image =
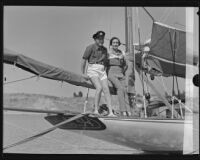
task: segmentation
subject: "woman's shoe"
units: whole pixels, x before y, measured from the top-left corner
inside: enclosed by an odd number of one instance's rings
[[[94,111],[93,114],[95,114],[99,115],[99,112],[98,111]]]
[[[112,110],[113,114],[117,116],[118,115],[120,115],[120,113],[115,110]]]
[[[122,111],[121,114],[121,116],[127,116],[127,115],[126,111]]]
[[[131,112],[127,112],[129,111],[125,112],[127,113],[127,116],[131,117],[132,116]]]
[[[114,113],[113,115],[113,110],[109,111],[109,114],[105,116],[110,117],[117,117]]]
[[[92,113],[92,114],[99,115],[99,111],[97,109],[96,111],[94,107]]]

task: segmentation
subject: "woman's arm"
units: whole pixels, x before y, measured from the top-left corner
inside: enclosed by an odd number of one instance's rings
[[[125,56],[123,56],[123,71],[124,75],[125,73],[128,68],[128,67]]]

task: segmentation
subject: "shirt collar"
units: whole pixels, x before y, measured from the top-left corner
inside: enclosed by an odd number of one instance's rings
[[[94,42],[95,48],[96,50],[104,48],[102,47],[104,46],[99,46],[95,43]]]
[[[121,50],[119,49],[115,50],[111,48],[110,51],[113,55],[114,53],[112,52],[120,53],[120,55],[123,54]]]

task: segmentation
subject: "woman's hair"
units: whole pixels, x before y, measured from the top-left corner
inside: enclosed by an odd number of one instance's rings
[[[118,41],[119,47],[121,44],[120,39],[116,37],[112,37],[110,40],[109,46],[110,45],[111,47],[113,40],[117,39]]]

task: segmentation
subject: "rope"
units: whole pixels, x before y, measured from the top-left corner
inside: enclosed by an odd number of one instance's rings
[[[142,7],[152,20],[154,23],[155,21],[154,17],[148,12],[148,10],[144,7]]]
[[[166,93],[169,95],[169,91],[165,84],[162,74],[161,76],[162,84]]]
[[[88,101],[89,89],[88,87],[87,92],[86,98],[84,104],[84,108],[83,113],[86,113],[86,109]]]
[[[36,77],[37,77],[37,75],[33,75],[35,76],[32,76],[25,78],[13,81],[7,82],[4,83],[4,85],[18,82],[30,79]]]
[[[31,131],[26,129],[22,127],[20,127],[13,123],[9,122],[4,122],[11,126],[26,132],[32,134],[32,132]],[[43,137],[50,140],[53,140],[59,143],[68,144],[68,143],[61,141],[51,137],[47,136]],[[76,145],[73,145],[73,147],[76,147]],[[72,144],[71,143],[71,145],[72,145]]]
[[[17,146],[24,143],[28,142],[37,138],[50,132],[65,124],[66,124],[72,121],[82,117],[86,115],[87,114],[79,114],[75,116],[62,122],[57,124],[54,126],[39,133],[27,138],[22,140],[10,145],[7,145],[7,146],[2,149],[5,150],[12,147]]]
[[[137,27],[138,27],[138,38],[139,38],[139,46],[141,46],[141,35],[140,35],[140,21],[139,21],[139,11],[138,11],[138,7],[136,8],[136,17],[137,17],[137,23],[138,24]],[[148,85],[147,84],[149,82],[145,83],[146,88],[147,92],[149,92]],[[142,72],[142,81],[143,81],[143,76],[144,76],[143,74],[145,73]],[[145,74],[146,77],[148,82],[148,78],[147,75]],[[142,64],[142,67],[144,65],[143,63],[144,63],[144,60]],[[144,90],[144,84],[143,84],[143,90]],[[145,90],[143,94],[144,96]],[[142,53],[143,55],[144,53]],[[144,83],[144,82],[143,82]]]
[[[178,82],[177,76],[175,76],[176,80],[177,89],[178,95],[179,100],[181,97],[180,96],[180,92]]]
[[[180,98],[179,100],[176,96],[172,97],[180,103],[178,104],[182,104],[184,107],[185,108],[190,112],[192,113],[193,111],[191,109],[181,102]]]
[[[178,25],[183,27],[187,27],[186,26],[177,22],[173,23],[176,25]],[[178,27],[177,26],[177,28],[178,28]]]
[[[83,132],[86,128],[86,123],[88,123],[84,121],[83,124],[84,122],[83,127],[83,128],[80,132],[80,136],[81,134],[79,141],[79,143],[78,147],[81,148],[81,143],[83,139]],[[86,106],[88,101],[85,103]],[[84,109],[84,113],[87,113],[85,111]],[[89,93],[89,89],[88,87],[88,91]],[[88,94],[87,92],[87,96],[88,98]]]
[[[142,81],[143,95],[143,102],[144,106],[145,118],[147,118],[146,104],[145,100],[145,96],[144,81],[143,77],[144,75],[143,70],[144,60],[143,55],[144,57],[144,53],[142,50],[142,59],[141,57],[142,64],[141,62],[142,68]],[[138,34],[139,46],[141,46],[141,41],[140,32],[139,17],[138,6],[136,9],[137,25],[138,23],[137,28]]]
[[[145,75],[147,79],[146,87],[147,93],[149,93],[149,89],[148,85],[147,85],[149,80],[147,75],[145,73]]]
[[[26,129],[22,127],[20,127],[13,123],[9,122],[4,122],[7,123],[9,125],[18,129],[20,129],[28,133],[32,134],[32,132],[31,131]],[[63,141],[57,139],[46,135],[44,138],[49,139],[51,141],[52,140],[61,144],[65,145],[69,145],[68,141],[67,143]],[[96,148],[92,147],[94,148],[88,147],[82,146],[84,147],[80,146],[82,147],[79,146],[80,150],[81,148],[86,149],[95,150],[99,149],[104,150],[109,150],[106,148],[107,149],[101,148]],[[119,151],[131,151],[133,150],[123,149],[119,149]],[[70,144],[72,147],[76,147],[78,145]],[[118,149],[108,149],[110,150],[114,150],[114,151]],[[83,129],[84,130],[85,130],[84,126]],[[86,124],[85,122],[84,125]]]
[[[174,60],[173,58],[174,62],[175,64],[175,55],[177,47],[176,38],[176,31],[175,29],[174,42]],[[178,82],[177,76],[175,76],[176,80],[177,91],[178,93],[178,97],[180,100],[180,92]],[[175,9],[175,19],[177,17],[177,13]],[[175,67],[175,65],[173,66]],[[174,25],[175,25],[175,24],[174,23]],[[174,69],[175,69],[176,68],[174,68]]]
[[[193,111],[189,109],[186,105],[182,103],[180,99],[175,96],[172,97],[177,100],[179,103],[179,104],[184,106],[188,111],[192,112]],[[162,76],[161,75],[162,83],[162,84],[164,88],[165,92],[167,92],[168,96],[169,94],[167,87],[166,87]]]
[[[173,59],[173,74],[175,70],[175,62],[174,64],[175,60],[174,49],[174,45],[172,43],[172,39],[170,29],[169,31],[168,34],[169,32],[170,42],[170,46]],[[174,73],[173,75],[173,81],[172,92],[172,96],[174,96]],[[175,33],[176,33],[176,32],[175,31]]]

